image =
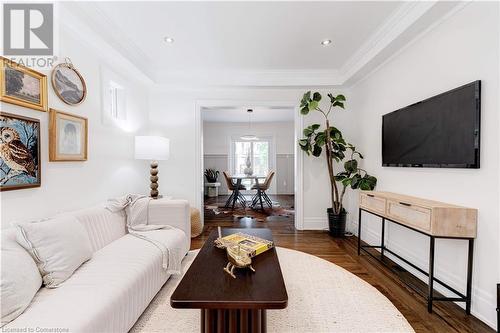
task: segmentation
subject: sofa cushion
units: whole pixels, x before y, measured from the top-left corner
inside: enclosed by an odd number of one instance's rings
[[[81,266],[70,279],[56,289],[49,289],[43,288],[35,297],[28,310],[11,323],[5,326],[7,329],[23,327],[38,327],[67,328],[72,332],[127,332],[139,317],[169,276],[162,267],[162,253],[156,246],[149,242],[128,234],[94,253],[93,258]],[[184,233],[177,230],[158,230],[163,236],[166,243],[173,247],[180,248],[185,248],[188,241]]]
[[[92,256],[92,251],[89,239],[86,231],[74,216],[67,215],[63,215],[57,217],[38,222],[34,222],[20,223],[16,225],[18,230],[17,236],[17,240],[31,255],[35,261],[42,276],[44,284],[49,288],[53,288],[57,287],[72,275],[75,270]]]
[[[42,278],[34,261],[27,251],[18,244],[16,240],[16,231],[13,227],[2,231],[1,244],[1,261],[2,265],[1,270],[0,294],[1,306],[1,324],[2,326],[19,316],[28,306],[31,302],[36,293],[40,288],[42,284]]]
[[[112,242],[122,237],[126,234],[126,216],[124,211],[112,212],[105,208],[103,204],[98,206],[81,210],[70,213],[71,215],[75,216],[87,231],[91,244],[93,252],[97,251]]]

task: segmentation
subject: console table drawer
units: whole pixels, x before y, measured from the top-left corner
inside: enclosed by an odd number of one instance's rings
[[[362,193],[360,197],[360,206],[369,210],[380,213],[381,214],[385,214],[386,212],[386,199],[377,197]]]
[[[431,221],[431,211],[430,209],[408,204],[395,201],[387,200],[387,215],[392,218],[396,220],[415,227],[426,231],[430,231]]]

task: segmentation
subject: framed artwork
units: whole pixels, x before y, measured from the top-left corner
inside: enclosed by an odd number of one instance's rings
[[[45,75],[9,60],[0,56],[0,100],[9,103],[41,111],[47,111],[47,79]]]
[[[39,187],[41,184],[40,142],[40,122],[36,119],[0,112],[0,191]]]
[[[88,122],[86,118],[59,111],[54,109],[50,109],[49,132],[49,161],[83,161],[87,160]]]
[[[86,85],[84,80],[80,73],[75,69],[70,60],[66,57],[66,62],[58,65],[52,70],[52,85],[55,92],[60,99],[65,103],[69,105],[77,105],[83,102],[86,96]]]

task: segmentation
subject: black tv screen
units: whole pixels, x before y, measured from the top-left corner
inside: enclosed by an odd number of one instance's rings
[[[479,168],[480,134],[480,98],[481,82],[479,80],[384,115],[382,123],[382,166],[407,167],[436,167],[459,168]]]

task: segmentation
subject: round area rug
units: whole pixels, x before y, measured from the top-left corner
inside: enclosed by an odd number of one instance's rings
[[[415,332],[404,317],[389,300],[376,289],[366,282],[340,267],[323,259],[298,251],[278,247],[277,251],[287,290],[289,299],[287,308],[283,310],[268,310],[267,315],[269,332],[387,332]],[[170,305],[170,297],[182,277],[173,276],[165,285],[156,296],[140,318],[130,332],[152,333],[157,332],[200,332],[200,311],[188,309],[173,309]],[[198,250],[190,251],[188,255],[183,261],[183,271],[185,272],[197,254]],[[211,283],[202,279],[201,283]]]

